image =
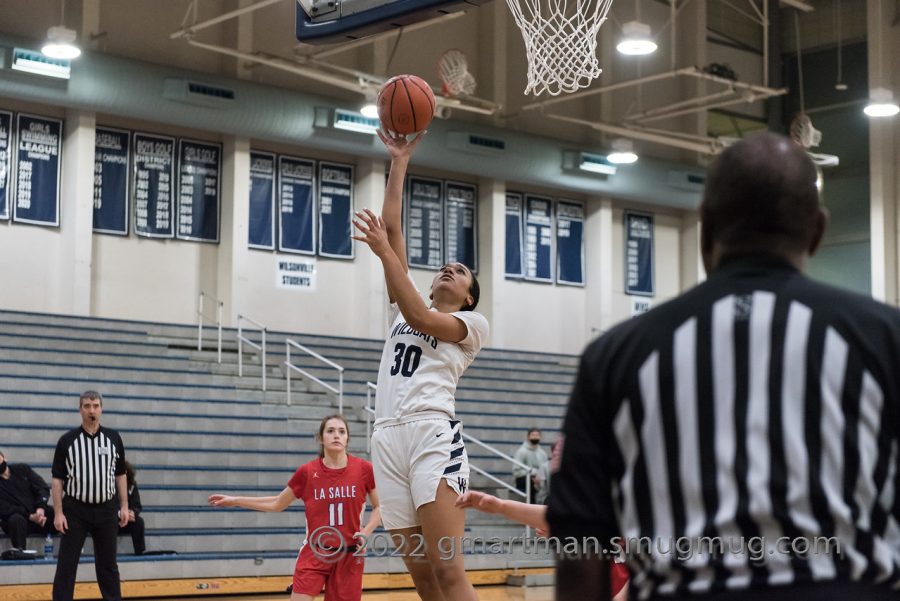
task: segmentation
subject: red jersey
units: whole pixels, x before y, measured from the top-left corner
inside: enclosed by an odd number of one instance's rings
[[[300,466],[288,483],[296,498],[304,501],[308,536],[318,528],[325,526],[333,527],[343,535],[347,546],[355,545],[359,541],[354,541],[353,535],[360,531],[361,516],[365,509],[367,494],[375,488],[373,469],[371,463],[348,454],[347,466],[340,469],[333,469],[325,466],[321,457]]]

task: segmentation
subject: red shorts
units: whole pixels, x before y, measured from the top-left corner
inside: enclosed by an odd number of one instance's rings
[[[611,587],[611,595],[614,596],[620,592],[628,582],[629,578],[629,573],[625,564],[612,561],[610,563]]]
[[[293,579],[293,592],[314,597],[325,591],[324,601],[360,601],[362,592],[362,580],[364,568],[364,557],[358,557],[351,553],[344,553],[337,561],[327,562],[318,559],[308,545],[304,545],[298,556]]]

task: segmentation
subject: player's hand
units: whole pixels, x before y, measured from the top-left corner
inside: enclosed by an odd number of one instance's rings
[[[384,144],[388,152],[392,159],[409,158],[412,154],[419,142],[427,133],[427,131],[423,131],[416,134],[414,139],[410,140],[408,136],[389,131],[383,131],[380,128],[376,133]]]
[[[129,510],[126,504],[120,507],[119,516],[118,514],[119,519],[118,523],[119,527],[124,527],[128,525],[129,519]]]
[[[135,522],[136,518],[134,511],[129,509],[128,512],[128,522]]]
[[[230,507],[234,506],[234,501],[232,497],[226,495],[218,494],[209,495],[208,502],[210,505],[218,507]]]
[[[63,534],[67,533],[68,527],[67,521],[60,507],[60,511],[56,512],[54,518],[54,526],[57,531]]]
[[[539,529],[541,528],[536,528],[535,531],[536,536],[540,538],[545,538],[549,537],[549,530]]]
[[[501,512],[503,501],[495,496],[479,491],[468,491],[456,499],[455,506],[459,508],[472,508],[482,512],[495,514]]]
[[[370,248],[376,256],[382,257],[387,253],[391,251],[385,224],[382,218],[376,215],[369,209],[364,209],[363,211],[355,213],[357,219],[353,219],[353,223],[361,235],[351,237],[354,239],[368,244]]]
[[[358,552],[361,552],[365,550],[367,541],[369,535],[361,531],[357,531],[359,532],[355,532],[352,538],[356,543]]]

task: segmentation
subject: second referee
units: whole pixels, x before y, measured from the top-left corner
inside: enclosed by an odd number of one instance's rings
[[[77,569],[86,536],[90,534],[94,544],[95,566],[98,585],[104,601],[121,601],[120,579],[117,563],[117,538],[119,527],[128,523],[128,508],[124,445],[119,434],[113,430],[99,426],[102,412],[102,397],[99,392],[87,391],[81,394],[79,403],[82,425],[65,433],[58,441],[52,466],[52,495],[55,512],[54,526],[62,533],[53,588],[53,601],[72,601]]]

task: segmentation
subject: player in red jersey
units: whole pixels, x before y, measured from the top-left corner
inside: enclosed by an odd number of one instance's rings
[[[209,504],[221,507],[241,507],[258,511],[281,512],[296,499],[301,499],[305,505],[307,538],[299,552],[293,579],[291,601],[312,601],[324,588],[326,601],[360,601],[364,560],[357,544],[371,535],[380,522],[380,511],[371,462],[347,454],[349,429],[345,418],[339,414],[322,419],[317,436],[320,446],[320,457],[299,467],[282,492],[278,496],[262,497],[242,497],[214,494],[209,497]],[[360,529],[361,516],[365,509],[367,495],[372,508],[368,523]]]

